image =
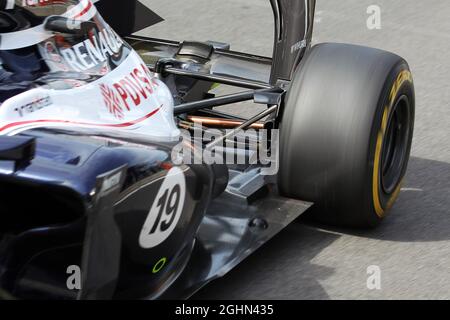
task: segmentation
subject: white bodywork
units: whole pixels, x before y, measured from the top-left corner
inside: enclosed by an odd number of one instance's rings
[[[164,83],[159,80],[150,72],[137,54],[133,50],[120,66],[98,80],[73,89],[61,90],[38,88],[25,92],[7,100],[0,106],[0,135],[14,135],[29,129],[41,127],[86,128],[92,128],[97,131],[102,128],[107,131],[116,130],[123,130],[147,136],[152,139],[163,140],[176,140],[180,134],[175,124],[173,112],[174,102],[170,91]]]

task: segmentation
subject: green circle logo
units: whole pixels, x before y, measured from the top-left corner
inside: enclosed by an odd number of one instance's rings
[[[159,272],[163,269],[167,262],[167,258],[165,257],[161,259],[154,265],[152,272],[154,274],[158,273]]]

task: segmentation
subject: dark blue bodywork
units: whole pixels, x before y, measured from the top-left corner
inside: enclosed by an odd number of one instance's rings
[[[183,270],[193,246],[194,236],[202,219],[211,195],[212,176],[207,167],[185,168],[187,195],[182,216],[176,229],[164,243],[155,248],[145,250],[139,247],[137,238],[160,186],[165,174],[173,165],[170,159],[170,145],[146,143],[139,144],[103,137],[87,137],[73,133],[54,130],[33,130],[23,134],[20,138],[30,138],[35,144],[35,157],[24,165],[17,167],[13,160],[0,161],[0,286],[15,295],[27,298],[128,298],[136,298],[160,293]],[[67,267],[81,266],[83,273],[83,291],[67,290]],[[102,182],[116,172],[123,173],[117,187],[106,194],[102,194]],[[162,258],[165,262],[164,268],[157,273],[151,271]]]

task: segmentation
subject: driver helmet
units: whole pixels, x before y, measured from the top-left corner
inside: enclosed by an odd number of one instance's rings
[[[122,40],[107,24],[98,12],[92,0],[0,0],[0,103],[24,86],[35,86],[46,81],[37,81],[43,77],[49,79],[48,74],[61,73],[71,73],[71,78],[65,81],[70,85],[79,86],[81,82],[75,79],[86,79],[86,75],[93,80],[106,74],[119,65],[129,51]],[[9,92],[5,98],[5,91]],[[80,74],[74,77],[74,73]]]

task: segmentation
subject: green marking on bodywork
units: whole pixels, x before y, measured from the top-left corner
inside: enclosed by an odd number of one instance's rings
[[[155,274],[159,272],[163,269],[167,262],[167,258],[165,257],[163,258],[162,258],[155,264],[153,268],[152,273]]]
[[[220,85],[220,83],[214,83],[211,87],[210,91],[211,90],[213,90],[219,87]]]

